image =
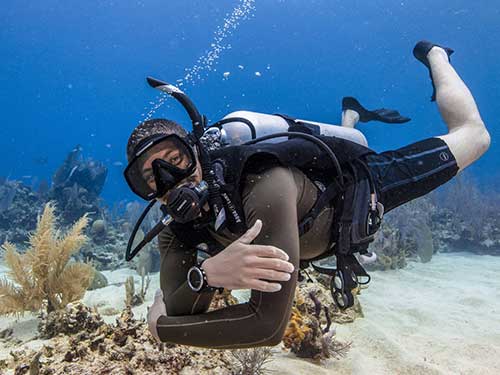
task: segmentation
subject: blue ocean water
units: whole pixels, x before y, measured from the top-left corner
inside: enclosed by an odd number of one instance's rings
[[[226,41],[232,47],[222,52],[214,70],[202,74],[204,79],[184,87],[203,112],[214,121],[231,111],[243,109],[269,113],[280,112],[311,120],[338,123],[340,119],[340,99],[347,95],[356,96],[370,108],[385,107],[396,108],[414,120],[406,125],[367,124],[360,126],[374,150],[381,151],[446,132],[435,105],[429,102],[431,87],[426,69],[412,57],[411,51],[416,41],[426,38],[454,48],[453,64],[470,88],[492,136],[492,148],[470,170],[484,185],[495,186],[500,178],[496,165],[500,154],[495,142],[500,132],[497,119],[500,99],[500,67],[497,60],[500,43],[500,3],[496,1],[435,0],[409,1],[256,0],[252,17],[242,21]],[[0,71],[2,114],[0,176],[27,180],[49,178],[70,150],[79,144],[83,147],[84,155],[104,162],[110,169],[103,196],[108,202],[133,198],[121,176],[125,161],[125,144],[132,129],[144,116],[158,95],[146,85],[145,76],[150,75],[175,83],[210,47],[214,31],[223,24],[225,16],[241,2],[234,0],[203,1],[182,0],[102,1],[4,0],[0,14]],[[178,105],[171,101],[157,112],[156,116],[171,117],[188,125],[187,118]],[[226,80],[223,72],[231,72]]]

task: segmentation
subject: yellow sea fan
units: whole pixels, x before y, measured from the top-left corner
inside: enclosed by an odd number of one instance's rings
[[[41,288],[40,293],[43,293],[43,288],[49,274],[49,255],[55,242],[52,241],[52,231],[47,231],[44,233],[36,233],[36,235],[31,237],[37,237],[36,242],[37,246],[28,250],[25,255],[26,263],[31,266],[31,271],[34,284]]]
[[[14,283],[19,285],[19,287],[25,290],[28,290],[34,287],[31,276],[31,268],[26,256],[17,252],[16,248],[12,243],[7,242],[2,245],[2,247],[5,251],[4,260],[6,265],[9,269],[7,275]]]
[[[94,270],[91,265],[84,263],[78,263],[74,262],[67,265],[59,276],[52,281],[55,283],[49,286],[52,291],[51,296],[57,297],[57,302],[53,301],[59,309],[65,306],[69,303],[81,299],[84,295],[92,280],[94,275]]]
[[[50,261],[57,274],[62,272],[62,271],[67,264],[72,255],[83,246],[87,239],[83,232],[88,223],[88,217],[85,215],[77,221],[69,230],[66,235],[58,238],[55,242]]]
[[[30,237],[29,242],[30,246],[25,254],[20,254],[14,245],[6,242],[2,247],[5,251],[5,263],[9,270],[7,274],[11,281],[5,279],[0,281],[0,314],[22,313],[27,310],[35,312],[41,308],[46,300],[48,312],[65,307],[67,303],[81,299],[92,280],[94,273],[92,266],[85,263],[69,262],[72,255],[79,250],[86,241],[86,237],[83,232],[88,222],[86,215],[77,221],[63,236],[55,228],[56,218],[54,204],[48,203],[38,221],[36,230]]]
[[[26,305],[26,297],[23,293],[21,288],[17,287],[12,283],[5,278],[0,281],[0,298],[1,302],[0,307],[0,315],[10,314],[15,313],[19,313],[19,307],[23,305],[23,312]]]
[[[55,233],[55,223],[56,219],[55,214],[55,206],[50,202],[45,205],[44,211],[41,216],[38,218],[36,230],[34,234],[30,235],[29,242],[32,249],[38,248],[39,241],[43,238],[44,234],[48,232],[52,235]]]

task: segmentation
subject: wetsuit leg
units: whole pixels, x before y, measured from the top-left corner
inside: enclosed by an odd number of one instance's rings
[[[398,206],[428,193],[449,180],[458,172],[457,162],[446,143],[440,138],[430,138],[409,145],[396,150],[366,156],[364,160],[370,169],[376,185],[379,200],[384,206],[386,213]]]

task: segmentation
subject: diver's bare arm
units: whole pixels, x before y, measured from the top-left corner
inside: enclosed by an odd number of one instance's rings
[[[195,265],[197,254],[194,250],[182,244],[167,228],[160,233],[159,240],[159,245],[161,261],[160,270],[160,283],[167,311],[167,315],[182,315],[197,314],[207,311],[214,293],[207,293],[199,294],[192,291],[187,282],[187,273],[190,267]]]

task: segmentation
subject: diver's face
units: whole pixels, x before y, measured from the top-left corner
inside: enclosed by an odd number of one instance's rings
[[[184,152],[180,151],[173,142],[164,142],[155,146],[150,150],[146,160],[143,165],[142,170],[142,174],[144,179],[150,187],[151,189],[156,190],[156,183],[152,165],[154,160],[161,159],[181,169],[188,168],[191,162],[189,156]],[[180,181],[174,188],[178,188],[184,186],[192,184],[194,185],[199,184],[202,180],[201,166],[198,159],[196,155],[196,167],[194,173]],[[158,199],[165,204],[167,200],[166,198],[171,190],[168,190],[164,196]]]
[[[161,159],[180,169],[186,169],[191,165],[191,160],[188,154],[182,151],[171,141],[165,141],[153,147],[149,150],[144,163],[143,163],[141,172],[144,179],[151,189],[156,190],[156,183],[153,171],[153,165],[154,160]]]

